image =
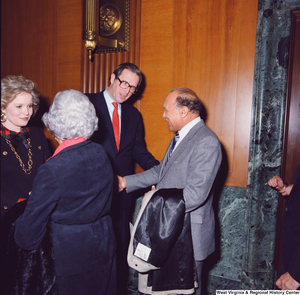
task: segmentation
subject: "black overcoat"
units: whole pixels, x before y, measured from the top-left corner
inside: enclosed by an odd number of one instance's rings
[[[114,256],[116,248],[114,234],[111,219],[108,213],[111,207],[113,183],[113,172],[108,158],[102,146],[90,141],[80,143],[67,147],[41,166],[35,179],[31,195],[24,213],[16,222],[15,233],[15,241],[22,249],[31,250],[37,249],[43,238],[49,218],[51,223],[56,276],[64,277],[82,274],[102,267]],[[100,283],[103,277],[99,277]]]

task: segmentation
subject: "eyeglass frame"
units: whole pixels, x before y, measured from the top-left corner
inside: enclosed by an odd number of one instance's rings
[[[116,78],[119,80],[119,86],[123,89],[127,89],[128,87],[130,88],[129,91],[131,94],[135,94],[137,92],[138,88],[138,86],[134,86],[130,85],[127,81],[123,81],[119,79],[119,77]],[[126,87],[124,88],[120,85],[123,83],[125,83]],[[135,88],[135,91],[133,92],[131,92],[131,88]]]

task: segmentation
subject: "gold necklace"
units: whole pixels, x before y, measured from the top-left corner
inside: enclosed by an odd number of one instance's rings
[[[5,137],[6,142],[10,147],[13,152],[18,160],[19,160],[21,168],[22,168],[26,175],[29,175],[31,172],[32,167],[33,163],[32,158],[31,146],[32,147],[30,142],[30,138],[27,139],[28,144],[30,147],[28,150],[28,169],[25,168],[25,166],[20,157],[13,146],[12,145],[10,141],[6,138]]]

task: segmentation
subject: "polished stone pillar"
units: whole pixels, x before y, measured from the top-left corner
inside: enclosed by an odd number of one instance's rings
[[[254,82],[252,112],[251,137],[249,163],[248,184],[247,188],[224,187],[218,203],[218,216],[220,239],[219,253],[213,254],[217,257],[211,257],[211,269],[208,267],[209,275],[207,287],[209,294],[215,294],[215,289],[254,289],[258,290],[269,289],[275,289],[276,270],[274,268],[274,259],[278,198],[278,194],[267,185],[268,179],[275,175],[280,175],[282,155],[286,96],[288,59],[292,10],[300,8],[300,0],[286,1],[259,0],[257,27]]]

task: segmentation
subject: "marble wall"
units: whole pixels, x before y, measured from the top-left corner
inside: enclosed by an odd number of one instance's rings
[[[247,188],[227,187],[221,186],[217,187],[217,195],[214,201],[217,214],[217,250],[209,259],[204,271],[204,294],[215,294],[215,290],[241,289],[254,289],[259,290],[275,288],[276,271],[274,269],[274,257],[278,198],[278,194],[267,185],[268,179],[276,174],[280,174],[284,124],[288,60],[291,20],[291,12],[300,8],[300,0],[259,0],[257,25],[254,85],[252,109],[251,136],[249,163],[248,184]],[[130,283],[132,294],[138,294],[136,285],[137,281],[136,273],[132,271]]]
[[[214,254],[217,257],[211,257],[211,266],[208,270],[207,292],[214,295],[216,289],[274,289],[276,274],[274,267],[274,258],[278,194],[267,186],[268,179],[276,174],[280,174],[281,158],[282,154],[284,123],[288,60],[291,20],[291,12],[300,8],[300,0],[281,1],[271,0],[259,0],[257,26],[255,67],[251,130],[251,138],[249,162],[248,184],[247,188],[224,187],[220,195],[218,206],[218,216],[220,237],[219,244],[219,252]]]

